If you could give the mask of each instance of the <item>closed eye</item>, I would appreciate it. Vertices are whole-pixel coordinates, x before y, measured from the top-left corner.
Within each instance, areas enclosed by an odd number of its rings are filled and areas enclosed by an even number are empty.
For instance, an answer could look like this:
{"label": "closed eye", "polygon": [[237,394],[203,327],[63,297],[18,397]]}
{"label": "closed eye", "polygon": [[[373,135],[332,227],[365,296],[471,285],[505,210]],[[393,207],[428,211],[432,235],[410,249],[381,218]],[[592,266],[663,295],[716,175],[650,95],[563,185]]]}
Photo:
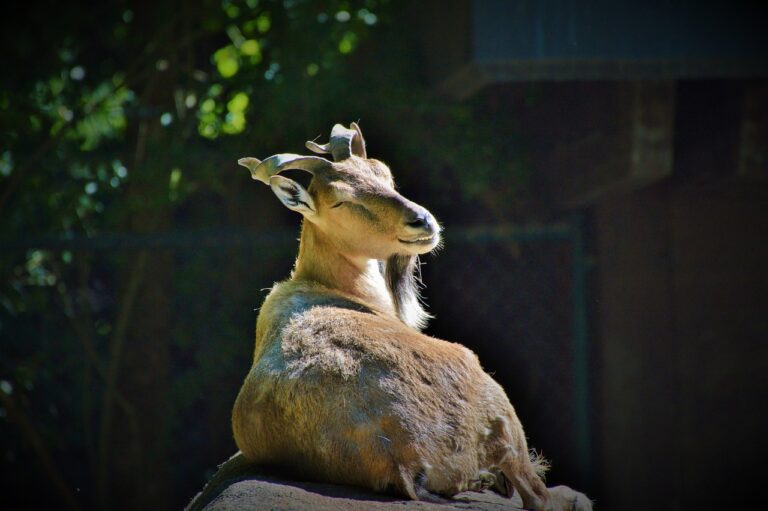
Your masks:
{"label": "closed eye", "polygon": [[377,215],[370,211],[367,207],[357,203],[351,203],[350,208],[359,213],[371,221],[377,221],[378,219]]}
{"label": "closed eye", "polygon": [[331,209],[334,209],[339,207],[346,203],[344,202],[346,201],[341,201],[335,204],[336,205],[331,206]]}

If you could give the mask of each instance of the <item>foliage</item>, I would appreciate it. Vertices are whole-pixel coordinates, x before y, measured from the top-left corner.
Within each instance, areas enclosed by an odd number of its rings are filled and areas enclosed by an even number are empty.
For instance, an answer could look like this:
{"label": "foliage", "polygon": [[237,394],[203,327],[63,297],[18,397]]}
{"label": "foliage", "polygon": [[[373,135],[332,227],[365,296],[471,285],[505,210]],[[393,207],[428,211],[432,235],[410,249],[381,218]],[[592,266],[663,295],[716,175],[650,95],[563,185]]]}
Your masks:
{"label": "foliage", "polygon": [[[287,150],[302,151],[297,141],[325,136],[332,123],[358,120],[374,134],[403,184],[428,186],[448,209],[456,200],[477,204],[478,218],[504,216],[524,185],[528,167],[513,141],[518,129],[510,118],[481,123],[481,104],[450,102],[435,95],[424,80],[407,3],[383,0],[327,0],[156,2],[150,6],[123,1],[76,5],[48,0],[20,7],[1,22],[7,71],[0,80],[0,233],[19,248],[0,252],[0,390],[6,404],[0,408],[0,428],[7,440],[0,443],[0,457],[12,466],[37,467],[22,457],[45,457],[24,447],[37,434],[55,463],[69,467],[62,478],[78,482],[87,505],[110,488],[98,473],[115,471],[117,461],[106,457],[110,444],[101,442],[104,408],[118,408],[128,420],[127,435],[138,442],[141,410],[130,410],[138,398],[120,383],[112,390],[109,382],[120,374],[120,347],[130,332],[132,278],[146,270],[147,251],[41,250],[30,237],[48,234],[94,237],[120,231],[169,232],[178,229],[214,229],[237,225],[263,230],[267,221],[242,219],[238,211],[251,211],[234,160],[249,153],[262,157]],[[252,328],[252,314],[241,305],[255,302],[241,276],[258,271],[261,280],[286,275],[289,253],[271,259],[263,252],[248,254],[262,262],[258,270],[229,263],[230,255],[193,251],[173,257],[171,284],[171,382],[167,390],[171,407],[166,429],[175,433],[171,452],[188,457],[172,474],[182,497],[203,480],[214,448],[194,450],[206,438],[217,437],[223,451],[231,449],[218,431],[196,421],[212,390],[228,397],[208,413],[226,431],[228,407],[248,361],[250,347],[242,333]],[[32,484],[21,473],[7,484]],[[29,421],[11,420],[9,405]]]}

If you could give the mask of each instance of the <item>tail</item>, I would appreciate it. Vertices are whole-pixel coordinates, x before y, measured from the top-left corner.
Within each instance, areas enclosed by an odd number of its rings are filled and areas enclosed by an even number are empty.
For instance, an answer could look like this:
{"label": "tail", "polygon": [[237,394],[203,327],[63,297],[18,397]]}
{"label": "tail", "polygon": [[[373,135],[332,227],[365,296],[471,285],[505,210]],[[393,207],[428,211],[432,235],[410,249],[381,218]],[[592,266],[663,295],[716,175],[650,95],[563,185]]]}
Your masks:
{"label": "tail", "polygon": [[529,449],[529,458],[535,472],[540,478],[545,479],[546,472],[551,468],[550,463],[542,454],[538,453],[533,449]]}
{"label": "tail", "polygon": [[253,472],[253,465],[248,462],[239,450],[235,455],[219,466],[217,471],[204,487],[202,491],[196,495],[186,507],[184,511],[201,511],[222,492],[227,488],[228,484],[236,480],[241,479]]}

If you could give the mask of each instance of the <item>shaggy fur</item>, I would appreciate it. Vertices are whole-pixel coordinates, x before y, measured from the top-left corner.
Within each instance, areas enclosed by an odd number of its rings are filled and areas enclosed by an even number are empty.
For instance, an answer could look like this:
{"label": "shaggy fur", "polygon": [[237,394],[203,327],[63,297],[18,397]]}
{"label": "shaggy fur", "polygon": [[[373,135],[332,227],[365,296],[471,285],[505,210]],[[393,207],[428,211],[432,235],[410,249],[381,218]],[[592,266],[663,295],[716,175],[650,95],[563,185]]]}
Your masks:
{"label": "shaggy fur", "polygon": [[410,255],[393,255],[386,261],[385,270],[385,277],[388,290],[392,298],[397,316],[406,324],[420,331],[424,328],[430,316],[422,307],[419,291],[419,285],[416,274],[418,269],[418,257]]}
{"label": "shaggy fur", "polygon": [[[382,163],[352,155],[333,166],[337,173],[317,175],[306,193],[311,210],[287,203],[305,216],[296,268],[290,279],[274,286],[261,308],[257,322],[254,361],[237,398],[232,419],[235,440],[244,457],[252,463],[282,466],[300,477],[391,491],[416,499],[490,487],[509,496],[514,486],[529,509],[588,510],[592,505],[585,496],[566,487],[546,488],[541,477],[545,466],[529,452],[523,428],[502,388],[483,370],[475,354],[462,345],[433,338],[419,332],[427,317],[419,302],[415,275],[417,254],[430,250],[440,242],[432,215],[417,230],[412,218],[429,213],[395,192],[389,171]],[[353,200],[356,207],[342,208]]]}

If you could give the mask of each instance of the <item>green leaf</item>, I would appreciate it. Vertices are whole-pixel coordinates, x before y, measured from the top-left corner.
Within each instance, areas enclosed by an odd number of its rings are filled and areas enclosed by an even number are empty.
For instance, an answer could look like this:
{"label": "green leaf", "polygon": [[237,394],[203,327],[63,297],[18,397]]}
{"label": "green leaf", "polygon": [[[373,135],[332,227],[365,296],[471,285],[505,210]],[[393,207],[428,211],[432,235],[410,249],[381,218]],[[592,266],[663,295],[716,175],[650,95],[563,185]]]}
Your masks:
{"label": "green leaf", "polygon": [[341,40],[338,45],[339,52],[343,54],[349,54],[354,50],[356,46],[358,41],[358,37],[355,33],[351,31],[346,31],[343,35]]}
{"label": "green leaf", "polygon": [[248,39],[241,44],[240,49],[241,54],[245,56],[254,57],[258,56],[260,61],[261,51],[260,46],[258,41],[254,39]]}
{"label": "green leaf", "polygon": [[249,103],[249,99],[247,95],[242,92],[237,92],[232,98],[227,105],[229,111],[234,113],[235,112],[243,112],[247,107]]}
{"label": "green leaf", "polygon": [[213,59],[221,76],[224,78],[229,78],[235,75],[239,70],[240,64],[239,66],[238,54],[236,49],[233,45],[229,45],[214,52]]}
{"label": "green leaf", "polygon": [[271,21],[269,15],[265,13],[259,16],[256,20],[257,29],[261,34],[265,33],[270,30],[271,25]]}

